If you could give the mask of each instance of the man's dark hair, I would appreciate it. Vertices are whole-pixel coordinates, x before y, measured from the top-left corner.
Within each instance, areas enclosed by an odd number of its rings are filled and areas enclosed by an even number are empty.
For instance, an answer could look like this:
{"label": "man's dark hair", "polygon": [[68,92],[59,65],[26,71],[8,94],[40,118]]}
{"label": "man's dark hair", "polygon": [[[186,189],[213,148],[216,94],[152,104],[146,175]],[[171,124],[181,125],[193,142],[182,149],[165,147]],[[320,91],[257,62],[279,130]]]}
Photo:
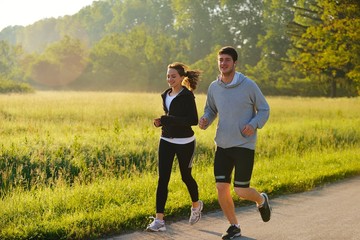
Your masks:
{"label": "man's dark hair", "polygon": [[234,62],[237,61],[238,57],[237,51],[236,51],[234,47],[230,46],[227,46],[223,47],[219,50],[218,55],[222,54],[226,54],[231,56]]}

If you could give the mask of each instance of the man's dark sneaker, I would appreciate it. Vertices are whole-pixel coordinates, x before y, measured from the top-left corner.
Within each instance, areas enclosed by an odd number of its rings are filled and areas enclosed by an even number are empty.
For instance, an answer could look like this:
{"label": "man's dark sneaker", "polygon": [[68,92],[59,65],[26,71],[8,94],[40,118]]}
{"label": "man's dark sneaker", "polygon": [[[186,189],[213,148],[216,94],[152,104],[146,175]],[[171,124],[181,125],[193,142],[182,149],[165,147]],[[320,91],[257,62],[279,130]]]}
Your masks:
{"label": "man's dark sneaker", "polygon": [[233,238],[241,236],[241,229],[234,225],[231,225],[226,232],[222,235],[222,239],[233,239]]}
{"label": "man's dark sneaker", "polygon": [[270,220],[271,216],[271,211],[272,211],[271,207],[269,203],[269,199],[266,193],[261,193],[261,194],[264,198],[265,199],[264,203],[260,206],[258,206],[258,209],[261,215],[262,219],[264,222],[268,222]]}

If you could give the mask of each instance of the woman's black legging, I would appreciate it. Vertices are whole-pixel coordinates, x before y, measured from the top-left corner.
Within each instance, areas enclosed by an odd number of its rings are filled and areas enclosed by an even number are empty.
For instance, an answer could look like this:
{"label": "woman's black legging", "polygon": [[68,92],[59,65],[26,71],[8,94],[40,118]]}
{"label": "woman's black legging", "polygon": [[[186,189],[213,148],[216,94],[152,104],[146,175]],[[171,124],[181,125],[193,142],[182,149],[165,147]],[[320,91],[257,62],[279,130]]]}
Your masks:
{"label": "woman's black legging", "polygon": [[170,178],[172,169],[173,161],[176,154],[179,164],[180,172],[181,172],[182,180],[186,185],[190,195],[192,202],[198,201],[198,186],[196,182],[191,173],[192,169],[192,165],[193,157],[195,149],[195,141],[191,142],[187,144],[177,144],[171,143],[161,139],[159,145],[158,164],[158,168],[159,174],[158,183],[156,195],[156,213],[164,213],[164,210],[168,195],[168,185]]}

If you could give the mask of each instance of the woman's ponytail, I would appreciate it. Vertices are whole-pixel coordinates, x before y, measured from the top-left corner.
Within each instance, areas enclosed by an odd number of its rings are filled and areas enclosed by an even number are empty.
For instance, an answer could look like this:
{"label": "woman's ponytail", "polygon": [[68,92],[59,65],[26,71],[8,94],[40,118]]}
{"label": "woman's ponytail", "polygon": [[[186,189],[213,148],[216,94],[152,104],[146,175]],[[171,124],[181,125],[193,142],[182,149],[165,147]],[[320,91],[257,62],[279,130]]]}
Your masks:
{"label": "woman's ponytail", "polygon": [[168,68],[176,69],[180,76],[184,76],[185,77],[182,83],[185,87],[186,87],[191,91],[195,90],[197,86],[198,81],[200,81],[200,77],[201,71],[199,70],[188,70],[189,68],[188,66],[182,63],[178,62],[174,62],[174,63],[168,65]]}

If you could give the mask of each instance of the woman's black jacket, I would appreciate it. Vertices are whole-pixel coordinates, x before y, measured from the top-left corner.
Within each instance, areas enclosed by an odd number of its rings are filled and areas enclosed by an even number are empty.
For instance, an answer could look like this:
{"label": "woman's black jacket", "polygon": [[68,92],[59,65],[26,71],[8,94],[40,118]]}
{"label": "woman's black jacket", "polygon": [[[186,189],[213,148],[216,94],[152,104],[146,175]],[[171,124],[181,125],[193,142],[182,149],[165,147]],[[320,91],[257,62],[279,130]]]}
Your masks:
{"label": "woman's black jacket", "polygon": [[173,138],[184,138],[193,136],[194,132],[191,127],[198,124],[198,115],[195,101],[195,97],[193,93],[189,90],[183,86],[183,89],[172,101],[170,105],[170,109],[167,109],[165,102],[166,96],[171,90],[171,88],[168,89],[161,94],[163,101],[163,108],[165,112],[165,115],[161,116],[162,133],[162,137]]}

